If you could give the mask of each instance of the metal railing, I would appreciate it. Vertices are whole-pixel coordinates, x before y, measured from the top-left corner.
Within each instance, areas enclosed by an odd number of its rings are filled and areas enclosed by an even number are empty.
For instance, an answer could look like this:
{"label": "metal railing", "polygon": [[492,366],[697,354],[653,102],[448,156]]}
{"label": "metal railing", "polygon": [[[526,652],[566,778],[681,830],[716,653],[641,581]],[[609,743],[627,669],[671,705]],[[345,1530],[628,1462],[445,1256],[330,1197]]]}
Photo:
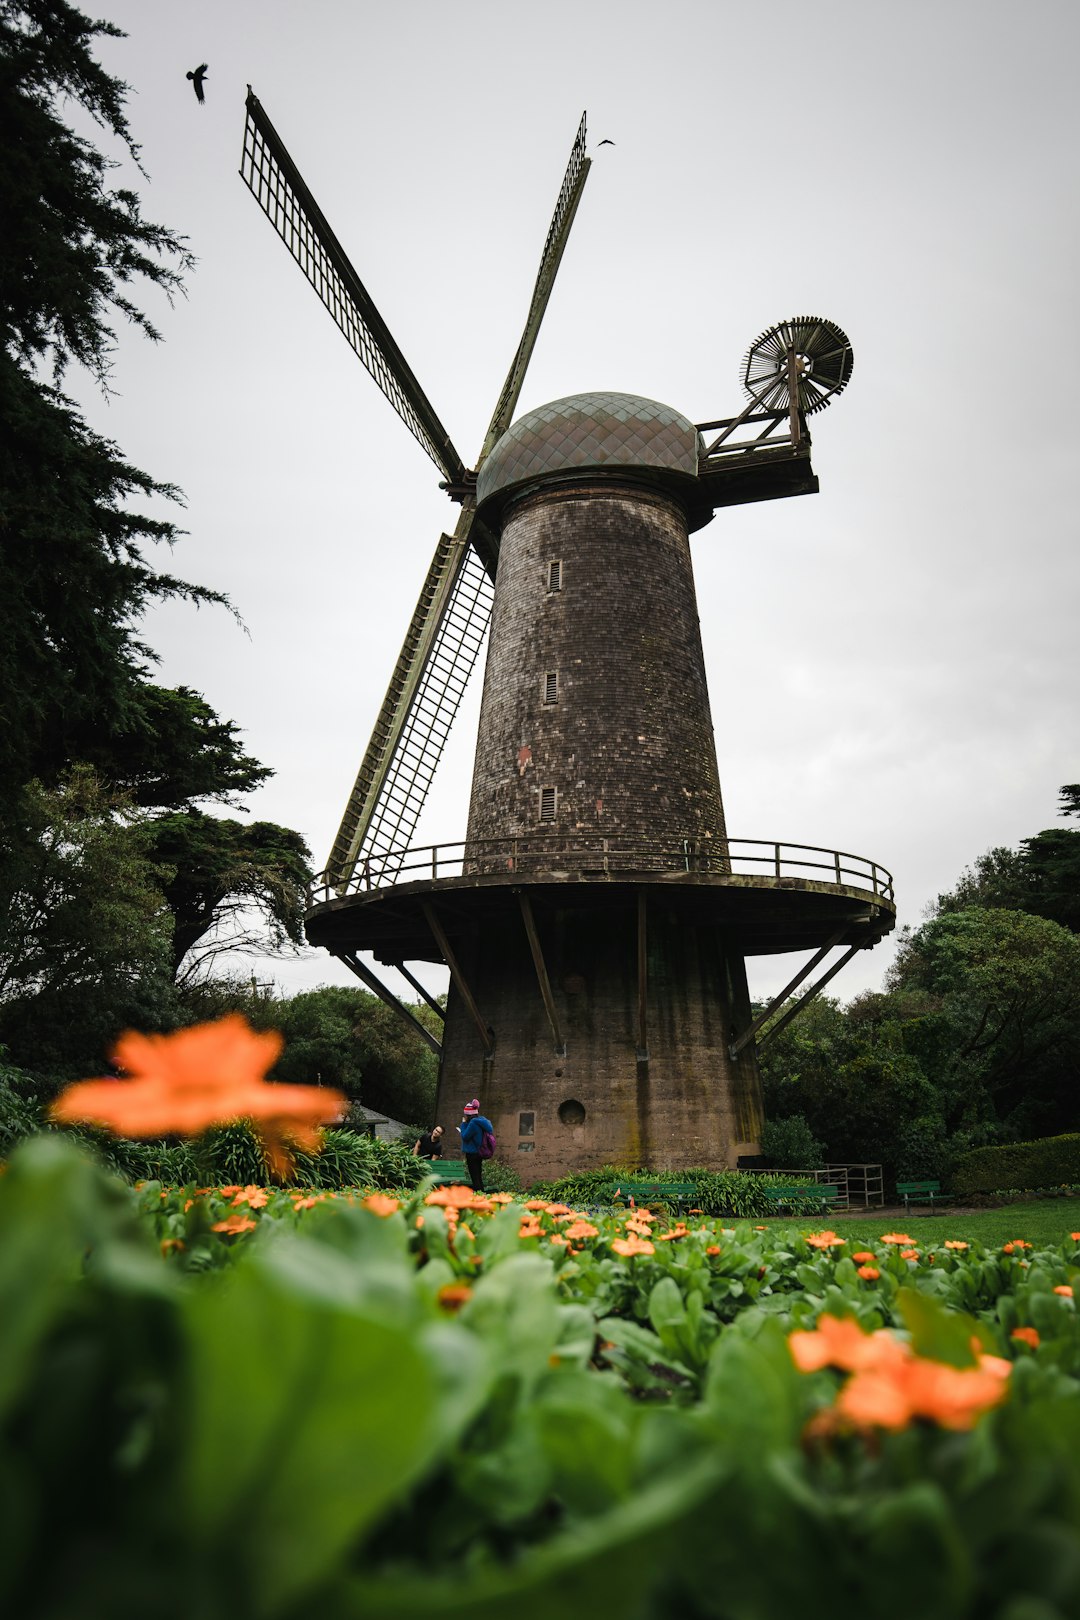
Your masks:
{"label": "metal railing", "polygon": [[814,846],[757,839],[725,839],[714,844],[692,839],[652,843],[639,840],[541,834],[494,840],[469,840],[366,855],[347,877],[330,870],[314,876],[308,892],[309,908],[349,895],[380,891],[399,884],[512,874],[558,881],[580,878],[683,872],[715,877],[764,876],[780,887],[786,878],[866,890],[889,905],[894,903],[893,877],[884,867],[868,858]]}

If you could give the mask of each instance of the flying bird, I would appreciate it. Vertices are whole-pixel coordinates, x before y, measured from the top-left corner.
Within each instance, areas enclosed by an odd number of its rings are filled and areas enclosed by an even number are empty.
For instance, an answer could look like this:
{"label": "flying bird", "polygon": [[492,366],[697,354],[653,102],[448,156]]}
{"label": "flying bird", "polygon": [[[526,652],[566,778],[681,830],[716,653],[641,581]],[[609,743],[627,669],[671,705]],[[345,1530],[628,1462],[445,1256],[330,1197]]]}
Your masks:
{"label": "flying bird", "polygon": [[612,140],[605,138],[598,143],[598,146],[601,146],[605,144],[617,144]]}
{"label": "flying bird", "polygon": [[208,71],[208,65],[204,63],[195,70],[186,72],[186,78],[192,82],[197,99],[200,104],[205,102],[203,83]]}

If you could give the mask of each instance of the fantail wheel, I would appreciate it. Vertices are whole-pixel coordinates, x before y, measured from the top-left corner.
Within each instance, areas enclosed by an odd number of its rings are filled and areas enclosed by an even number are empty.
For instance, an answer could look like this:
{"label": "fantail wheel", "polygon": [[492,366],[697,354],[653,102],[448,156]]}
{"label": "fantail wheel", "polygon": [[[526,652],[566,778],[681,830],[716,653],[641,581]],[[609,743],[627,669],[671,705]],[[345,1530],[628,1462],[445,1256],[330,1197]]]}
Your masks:
{"label": "fantail wheel", "polygon": [[768,330],[751,344],[744,361],[741,382],[748,396],[765,411],[790,411],[793,392],[797,390],[798,409],[807,416],[825,407],[846,385],[852,372],[853,356],[850,341],[836,324],[817,317],[795,317]]}

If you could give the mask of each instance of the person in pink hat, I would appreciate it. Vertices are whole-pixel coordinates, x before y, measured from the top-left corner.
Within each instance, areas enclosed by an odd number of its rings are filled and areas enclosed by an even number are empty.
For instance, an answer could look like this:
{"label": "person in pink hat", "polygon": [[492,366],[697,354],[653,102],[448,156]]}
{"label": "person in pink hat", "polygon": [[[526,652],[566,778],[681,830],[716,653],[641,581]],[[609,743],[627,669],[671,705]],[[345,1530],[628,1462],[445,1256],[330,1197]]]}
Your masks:
{"label": "person in pink hat", "polygon": [[483,1192],[483,1159],[491,1153],[484,1154],[485,1136],[489,1136],[493,1147],[494,1135],[492,1122],[480,1112],[479,1100],[475,1098],[464,1105],[462,1124],[458,1127],[461,1137],[462,1148],[474,1192]]}

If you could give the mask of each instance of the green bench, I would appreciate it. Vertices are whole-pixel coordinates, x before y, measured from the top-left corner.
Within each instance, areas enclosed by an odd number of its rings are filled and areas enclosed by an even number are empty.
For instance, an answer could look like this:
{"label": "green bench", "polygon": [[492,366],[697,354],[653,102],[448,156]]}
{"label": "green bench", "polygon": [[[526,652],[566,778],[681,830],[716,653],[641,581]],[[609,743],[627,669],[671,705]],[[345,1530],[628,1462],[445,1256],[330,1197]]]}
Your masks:
{"label": "green bench", "polygon": [[766,1199],[771,1206],[775,1206],[778,1212],[782,1208],[793,1208],[797,1205],[811,1206],[823,1214],[838,1202],[839,1190],[836,1185],[826,1184],[795,1186],[767,1186],[764,1190]]}
{"label": "green bench", "polygon": [[936,1205],[951,1201],[950,1196],[942,1194],[940,1180],[918,1180],[920,1181],[897,1182],[897,1194],[903,1199],[905,1211],[909,1210],[912,1204],[928,1204],[932,1212]]}
{"label": "green bench", "polygon": [[627,1178],[609,1184],[602,1189],[602,1195],[612,1204],[629,1206],[631,1198],[635,1205],[646,1205],[657,1202],[668,1204],[674,1203],[680,1214],[686,1205],[695,1203],[699,1195],[697,1186],[693,1183],[675,1182],[660,1182]]}
{"label": "green bench", "polygon": [[425,1162],[425,1173],[430,1176],[434,1176],[439,1184],[459,1184],[472,1185],[467,1163],[463,1160],[433,1160]]}

